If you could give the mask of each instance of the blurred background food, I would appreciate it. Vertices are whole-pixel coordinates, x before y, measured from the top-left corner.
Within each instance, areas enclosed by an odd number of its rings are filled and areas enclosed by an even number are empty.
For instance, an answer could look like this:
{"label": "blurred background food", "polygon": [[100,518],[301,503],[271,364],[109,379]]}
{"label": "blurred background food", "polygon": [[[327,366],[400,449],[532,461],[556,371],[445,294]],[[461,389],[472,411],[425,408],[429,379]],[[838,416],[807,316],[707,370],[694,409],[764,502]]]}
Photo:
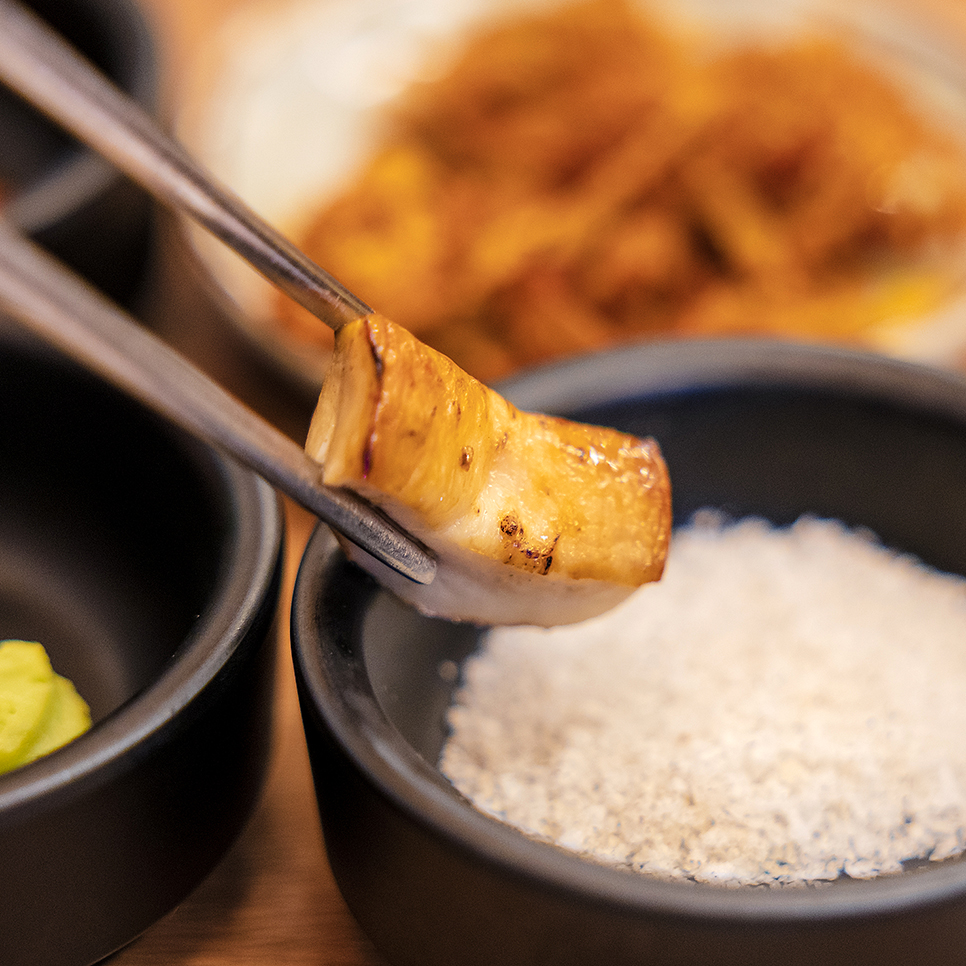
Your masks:
{"label": "blurred background food", "polygon": [[[859,339],[879,325],[919,317],[936,308],[958,286],[966,209],[966,154],[952,136],[919,118],[894,84],[853,55],[846,45],[822,37],[710,51],[621,0],[582,0],[517,20],[472,37],[451,71],[404,93],[376,155],[297,237],[303,248],[352,288],[481,378],[496,379],[527,365],[641,336],[762,332],[810,338]],[[308,313],[280,300],[279,318],[306,339],[328,340]]]}
{"label": "blurred background food", "polygon": [[[966,75],[948,68],[955,58],[919,19],[910,25],[894,5],[759,4],[650,4],[627,0],[580,0],[560,3],[296,2],[266,20],[257,5],[233,21],[218,71],[205,71],[205,96],[191,95],[180,115],[183,137],[210,165],[358,295],[487,382],[555,357],[650,337],[764,333],[799,339],[843,342],[950,360],[965,337],[953,310],[962,294],[966,187]],[[217,298],[268,353],[311,385],[318,383],[332,335],[306,312],[264,288],[206,240],[194,237]]]}

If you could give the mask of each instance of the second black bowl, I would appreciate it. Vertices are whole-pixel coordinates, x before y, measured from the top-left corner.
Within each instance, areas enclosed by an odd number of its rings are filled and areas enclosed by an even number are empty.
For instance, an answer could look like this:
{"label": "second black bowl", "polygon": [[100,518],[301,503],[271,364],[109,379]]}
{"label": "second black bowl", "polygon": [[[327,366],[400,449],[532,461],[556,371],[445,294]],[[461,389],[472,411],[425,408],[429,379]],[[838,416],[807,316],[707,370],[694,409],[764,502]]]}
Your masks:
{"label": "second black bowl", "polygon": [[124,395],[31,341],[0,319],[0,618],[0,637],[40,641],[57,671],[71,679],[92,710],[93,728],[46,757],[0,775],[0,962],[5,966],[87,966],[126,944],[177,905],[208,874],[236,838],[258,800],[269,761],[276,648],[275,621],[281,577],[283,518],[278,495],[254,474],[167,424]]}
{"label": "second black bowl", "polygon": [[[864,881],[841,881],[823,889],[735,888],[660,879],[597,865],[525,835],[470,806],[436,767],[446,735],[445,713],[458,678],[440,671],[458,665],[479,645],[478,629],[420,617],[346,562],[326,529],[319,528],[306,551],[298,577],[292,619],[294,657],[327,850],[340,889],[365,931],[394,966],[530,966],[534,964],[741,966],[785,964],[840,966],[899,966],[962,961],[966,940],[966,862],[955,860]],[[505,387],[510,398],[524,409],[556,412],[658,438],[670,468],[677,522],[706,506],[737,516],[758,515],[783,525],[809,513],[873,529],[885,543],[949,572],[966,574],[966,381],[955,375],[870,356],[779,343],[734,341],[643,346],[537,372]]]}

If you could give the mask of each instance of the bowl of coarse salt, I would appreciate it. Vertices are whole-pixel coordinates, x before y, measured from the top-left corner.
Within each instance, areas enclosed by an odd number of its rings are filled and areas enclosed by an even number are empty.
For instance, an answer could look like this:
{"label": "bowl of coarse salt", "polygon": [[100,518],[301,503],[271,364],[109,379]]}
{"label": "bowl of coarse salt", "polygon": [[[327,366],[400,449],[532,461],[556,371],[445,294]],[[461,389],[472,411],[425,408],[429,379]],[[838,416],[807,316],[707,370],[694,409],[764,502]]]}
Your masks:
{"label": "bowl of coarse salt", "polygon": [[909,964],[963,962],[966,940],[966,381],[956,374],[852,351],[760,340],[652,343],[538,370],[501,387],[516,404],[657,438],[672,478],[675,528],[665,575],[606,615],[565,629],[483,628],[430,619],[411,611],[346,560],[325,527],[315,532],[301,564],[293,605],[293,651],[328,858],[348,906],[382,954],[394,966],[553,964]]}

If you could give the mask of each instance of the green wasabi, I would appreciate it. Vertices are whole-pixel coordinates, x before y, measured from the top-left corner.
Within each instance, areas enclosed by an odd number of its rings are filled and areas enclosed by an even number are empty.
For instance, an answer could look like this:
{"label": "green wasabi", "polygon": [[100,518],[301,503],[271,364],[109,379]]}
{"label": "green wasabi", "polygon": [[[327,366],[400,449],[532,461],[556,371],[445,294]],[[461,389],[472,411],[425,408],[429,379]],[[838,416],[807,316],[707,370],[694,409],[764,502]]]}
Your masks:
{"label": "green wasabi", "polygon": [[43,646],[36,642],[9,640],[0,642],[0,773],[10,771],[53,751],[77,737],[90,727],[91,720],[89,708],[69,680],[55,672]]}

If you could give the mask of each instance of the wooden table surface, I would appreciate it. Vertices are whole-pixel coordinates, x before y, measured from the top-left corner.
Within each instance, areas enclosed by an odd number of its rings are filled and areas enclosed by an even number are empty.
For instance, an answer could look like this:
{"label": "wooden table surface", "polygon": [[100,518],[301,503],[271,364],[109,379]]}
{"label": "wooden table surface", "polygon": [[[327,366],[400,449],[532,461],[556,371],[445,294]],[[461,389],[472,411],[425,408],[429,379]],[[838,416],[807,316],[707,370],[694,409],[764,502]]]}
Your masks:
{"label": "wooden table surface", "polygon": [[[342,900],[325,859],[289,655],[288,606],[299,557],[314,521],[301,508],[286,504],[288,539],[278,647],[278,689],[275,751],[265,792],[246,830],[222,862],[181,906],[108,961],[114,966],[386,966],[361,933]],[[154,324],[213,375],[298,439],[310,416],[310,403],[288,396],[226,332],[214,338],[204,298],[188,285],[171,287],[148,307]],[[177,81],[186,63],[203,55],[205,38],[221,18],[243,3],[263,3],[269,0],[140,0],[158,32],[167,103],[178,100]],[[966,35],[966,0],[918,0],[918,10],[934,7]],[[163,273],[191,274],[169,239],[162,252]]]}

